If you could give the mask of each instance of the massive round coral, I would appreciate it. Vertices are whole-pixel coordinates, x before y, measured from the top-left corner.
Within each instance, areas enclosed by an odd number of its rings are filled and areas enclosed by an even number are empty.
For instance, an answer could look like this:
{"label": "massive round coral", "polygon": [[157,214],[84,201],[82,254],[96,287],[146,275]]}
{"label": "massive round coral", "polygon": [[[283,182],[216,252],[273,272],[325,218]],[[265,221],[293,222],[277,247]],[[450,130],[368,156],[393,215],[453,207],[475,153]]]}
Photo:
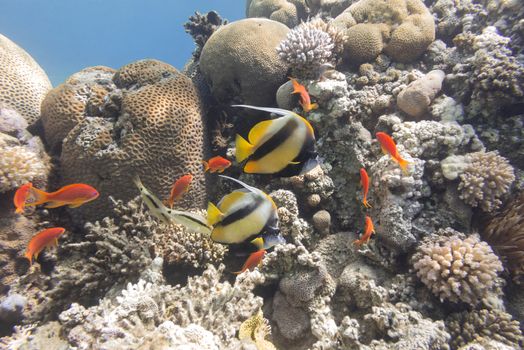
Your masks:
{"label": "massive round coral", "polygon": [[248,0],[246,3],[246,17],[264,17],[284,24],[291,28],[297,25],[300,20],[306,19],[307,15],[307,6],[305,0]]}
{"label": "massive round coral", "polygon": [[23,116],[29,124],[34,122],[40,117],[40,106],[45,95],[52,87],[50,82],[46,74],[34,59],[25,51],[9,39],[0,34],[0,105],[15,110]]}
{"label": "massive round coral", "polygon": [[221,27],[209,38],[202,51],[200,58],[200,67],[210,86],[214,97],[221,102],[228,103],[239,96],[243,103],[260,106],[266,106],[274,104],[275,94],[279,86],[286,81],[287,66],[280,59],[275,49],[284,38],[290,29],[284,25],[275,21],[259,18],[250,18],[230,23]]}

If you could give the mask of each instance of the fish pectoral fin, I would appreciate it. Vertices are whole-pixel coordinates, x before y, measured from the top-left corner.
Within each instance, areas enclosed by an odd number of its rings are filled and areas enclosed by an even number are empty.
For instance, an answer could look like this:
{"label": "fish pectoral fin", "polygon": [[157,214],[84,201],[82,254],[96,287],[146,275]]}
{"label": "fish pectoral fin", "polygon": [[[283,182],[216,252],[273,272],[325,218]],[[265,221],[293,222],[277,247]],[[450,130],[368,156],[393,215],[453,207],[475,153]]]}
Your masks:
{"label": "fish pectoral fin", "polygon": [[211,226],[215,225],[223,216],[224,215],[213,203],[209,202],[207,210],[207,224]]}
{"label": "fish pectoral fin", "polygon": [[297,165],[301,163],[296,161],[292,161],[288,163],[292,165]]}
{"label": "fish pectoral fin", "polygon": [[254,146],[251,144],[241,136],[237,134],[236,137],[236,161],[239,163],[248,158],[254,151]]}
{"label": "fish pectoral fin", "polygon": [[383,153],[383,154],[387,155],[388,153],[387,149],[382,145],[381,144],[381,149]]}

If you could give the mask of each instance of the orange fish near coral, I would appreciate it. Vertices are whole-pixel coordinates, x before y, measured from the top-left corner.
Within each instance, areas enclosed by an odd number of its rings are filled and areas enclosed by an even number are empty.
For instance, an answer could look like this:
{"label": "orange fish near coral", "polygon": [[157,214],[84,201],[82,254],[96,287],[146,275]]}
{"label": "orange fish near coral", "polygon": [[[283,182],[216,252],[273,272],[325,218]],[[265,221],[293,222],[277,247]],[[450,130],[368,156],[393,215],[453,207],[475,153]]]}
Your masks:
{"label": "orange fish near coral", "polygon": [[249,255],[248,259],[247,259],[242,268],[240,271],[234,272],[234,274],[239,274],[244,272],[249,269],[251,271],[256,267],[261,264],[262,261],[267,250],[261,249]]}
{"label": "orange fish near coral", "polygon": [[49,228],[42,231],[33,236],[28,245],[26,252],[24,256],[28,259],[32,266],[33,256],[36,260],[39,254],[44,248],[49,247],[58,246],[58,239],[65,231],[65,229],[60,227],[56,227],[54,228]]}
{"label": "orange fish near coral", "polygon": [[365,168],[361,168],[360,171],[361,183],[363,191],[363,197],[362,204],[367,208],[371,208],[371,206],[368,202],[367,200],[367,196],[369,188],[369,178]]}
{"label": "orange fish near coral", "polygon": [[204,165],[204,171],[207,172],[208,170],[212,173],[218,172],[221,173],[231,165],[231,161],[220,156],[216,156],[206,161],[201,161]]}
{"label": "orange fish near coral", "polygon": [[394,141],[390,136],[383,132],[377,132],[376,135],[377,140],[380,142],[382,150],[385,155],[389,153],[393,160],[398,163],[404,173],[407,174],[407,168],[410,163],[401,157],[397,149],[396,145]]}
{"label": "orange fish near coral", "polygon": [[374,233],[375,233],[374,226],[370,217],[366,215],[365,220],[365,229],[364,233],[360,239],[354,241],[353,243],[359,246],[363,244],[364,243],[368,243],[373,232]]}
{"label": "orange fish near coral", "polygon": [[25,184],[18,188],[14,196],[14,204],[16,208],[15,212],[21,214],[25,211],[24,210],[26,204],[25,203],[29,194],[29,190],[31,189],[32,185],[30,182]]}
{"label": "orange fish near coral", "polygon": [[188,192],[193,177],[190,173],[179,178],[173,185],[171,190],[169,199],[167,200],[167,204],[172,208],[175,201],[177,201],[181,199],[184,194]]}
{"label": "orange fish near coral", "polygon": [[294,90],[291,94],[296,94],[296,93],[300,94],[300,104],[305,112],[309,112],[310,111],[318,108],[318,104],[314,103],[311,103],[310,97],[304,85],[300,84],[296,79],[292,78],[290,78],[291,81],[293,85]]}
{"label": "orange fish near coral", "polygon": [[75,208],[80,206],[97,198],[99,195],[98,191],[94,188],[85,184],[72,184],[63,187],[56,191],[49,193],[38,189],[34,187],[30,187],[30,194],[33,198],[32,202],[26,204],[26,206],[34,206],[47,203],[45,208],[55,208],[67,205],[71,208]]}

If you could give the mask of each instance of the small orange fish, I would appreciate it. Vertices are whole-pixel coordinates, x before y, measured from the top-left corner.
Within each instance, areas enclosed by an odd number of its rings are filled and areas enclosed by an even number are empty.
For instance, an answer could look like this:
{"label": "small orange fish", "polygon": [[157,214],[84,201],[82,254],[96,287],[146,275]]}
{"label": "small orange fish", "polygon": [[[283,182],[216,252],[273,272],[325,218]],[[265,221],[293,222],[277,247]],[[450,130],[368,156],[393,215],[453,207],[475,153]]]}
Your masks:
{"label": "small orange fish", "polygon": [[248,259],[246,261],[243,266],[241,270],[236,272],[232,272],[235,274],[239,274],[244,272],[249,269],[251,271],[256,267],[261,264],[261,263],[266,252],[266,250],[262,249],[261,249],[249,255]]}
{"label": "small orange fish", "polygon": [[36,260],[39,254],[44,248],[49,247],[58,246],[58,239],[65,231],[65,229],[60,227],[46,229],[38,233],[32,237],[28,245],[26,252],[24,256],[28,259],[32,266],[33,256]]}
{"label": "small orange fish", "polygon": [[300,94],[300,104],[305,112],[309,112],[310,111],[318,108],[318,104],[314,103],[311,103],[310,97],[308,92],[307,92],[306,88],[295,79],[294,78],[290,78],[291,81],[293,85],[294,90],[291,94],[296,94],[296,93]]}
{"label": "small orange fish", "polygon": [[202,162],[204,165],[204,171],[207,172],[208,170],[212,173],[218,172],[221,173],[231,165],[231,161],[220,156],[215,156],[207,161],[207,162],[203,160]]}
{"label": "small orange fish", "polygon": [[29,182],[19,187],[16,192],[14,196],[14,204],[16,208],[15,212],[21,214],[25,211],[24,210],[26,204],[25,203],[29,194],[29,190],[31,189],[32,185],[33,184]]}
{"label": "small orange fish", "polygon": [[193,177],[190,173],[179,178],[173,185],[171,190],[169,199],[167,200],[167,204],[172,208],[175,201],[177,201],[181,199],[184,194],[188,192]]}
{"label": "small orange fish", "polygon": [[366,215],[365,220],[365,229],[364,233],[360,239],[354,241],[353,243],[359,246],[363,244],[364,243],[368,243],[373,232],[374,233],[375,233],[374,226],[370,217]]}
{"label": "small orange fish", "polygon": [[377,132],[376,137],[380,143],[382,150],[385,155],[389,153],[394,161],[398,163],[404,173],[408,175],[407,168],[410,163],[401,157],[397,149],[394,140],[390,136],[383,132]]}
{"label": "small orange fish", "polygon": [[360,171],[361,184],[363,189],[363,197],[362,204],[367,208],[371,208],[371,206],[368,202],[367,200],[367,196],[369,188],[369,177],[365,169],[366,168],[361,168]]}
{"label": "small orange fish", "polygon": [[98,191],[94,188],[85,184],[70,184],[72,185],[67,185],[54,192],[49,193],[38,189],[34,187],[30,187],[30,194],[33,198],[32,202],[26,204],[26,206],[34,206],[46,203],[46,208],[55,208],[67,205],[71,208],[75,208],[80,206],[97,198],[99,195]]}

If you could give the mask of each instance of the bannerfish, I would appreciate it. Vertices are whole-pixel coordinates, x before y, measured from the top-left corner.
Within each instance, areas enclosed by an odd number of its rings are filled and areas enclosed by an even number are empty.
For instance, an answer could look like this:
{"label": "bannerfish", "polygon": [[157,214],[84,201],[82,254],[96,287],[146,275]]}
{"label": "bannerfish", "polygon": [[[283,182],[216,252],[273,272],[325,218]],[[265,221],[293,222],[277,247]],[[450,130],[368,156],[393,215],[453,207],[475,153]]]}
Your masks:
{"label": "bannerfish", "polygon": [[252,240],[250,243],[256,246],[259,250],[262,249],[267,250],[277,245],[284,244],[286,243],[285,239],[281,234],[280,232],[269,232]]}
{"label": "bannerfish", "polygon": [[306,113],[310,111],[318,108],[318,104],[316,103],[311,103],[310,95],[309,94],[305,86],[299,83],[296,79],[292,78],[290,78],[291,81],[293,85],[294,90],[293,90],[292,94],[296,94],[298,93],[300,97],[300,102],[299,102],[302,107],[304,112],[306,112]]}
{"label": "bannerfish", "polygon": [[249,269],[251,271],[256,267],[260,265],[266,253],[266,250],[262,249],[250,254],[243,266],[241,270],[236,272],[232,272],[235,274],[239,274],[244,272]]}
{"label": "bannerfish", "polygon": [[282,116],[275,119],[259,122],[249,131],[248,140],[237,134],[236,139],[236,159],[238,163],[247,160],[243,170],[247,173],[264,174],[277,174],[283,176],[290,176],[307,173],[320,163],[315,148],[315,138],[314,131],[310,123],[298,114],[284,109],[274,108],[258,107],[247,105],[233,105],[233,107],[242,107],[274,113]]}
{"label": "bannerfish", "polygon": [[29,260],[30,265],[32,265],[33,259],[37,259],[39,254],[44,248],[49,247],[56,247],[58,244],[58,238],[65,232],[65,228],[60,227],[46,229],[38,233],[31,238],[24,256]]}
{"label": "bannerfish", "polygon": [[245,188],[236,190],[224,196],[216,206],[210,202],[207,211],[207,222],[209,226],[213,226],[211,233],[211,239],[216,242],[227,244],[235,244],[253,240],[258,235],[264,232],[278,232],[278,222],[277,207],[271,198],[265,193],[258,189],[248,185],[241,181],[227,176],[218,175],[236,182]]}
{"label": "bannerfish", "polygon": [[16,209],[15,212],[21,214],[24,212],[25,204],[26,206],[26,201],[29,195],[29,191],[33,184],[29,182],[19,187],[15,193],[13,201]]}
{"label": "bannerfish", "polygon": [[199,215],[198,214],[175,210],[168,208],[150,191],[143,185],[139,177],[135,175],[133,181],[139,190],[142,199],[148,208],[151,214],[157,218],[162,222],[167,224],[171,224],[173,223],[183,225],[190,231],[209,235],[211,232],[211,228],[206,223],[206,219]]}
{"label": "bannerfish", "polygon": [[211,158],[206,162],[204,159],[202,162],[204,166],[204,171],[206,172],[208,171],[212,173],[218,172],[221,173],[231,165],[231,161],[227,159],[220,156],[216,156]]}
{"label": "bannerfish", "polygon": [[410,163],[401,157],[398,151],[395,143],[393,139],[387,134],[383,132],[377,132],[376,135],[377,140],[380,142],[381,148],[384,154],[389,154],[394,161],[398,163],[404,173],[404,174],[408,174],[407,168]]}
{"label": "bannerfish", "polygon": [[354,241],[353,243],[359,246],[365,243],[368,243],[373,232],[374,234],[375,232],[373,222],[369,216],[365,216],[365,228],[364,233],[360,239]]}
{"label": "bannerfish", "polygon": [[183,196],[184,194],[188,192],[193,177],[190,173],[179,178],[173,185],[168,199],[167,202],[170,208],[172,208],[175,201],[179,201]]}
{"label": "bannerfish", "polygon": [[360,172],[361,183],[363,191],[363,197],[362,204],[367,208],[371,208],[371,206],[368,202],[367,200],[367,196],[369,188],[369,177],[365,169],[366,168],[362,168],[361,167]]}
{"label": "bannerfish", "polygon": [[26,202],[26,206],[35,206],[43,204],[46,204],[45,208],[55,208],[67,205],[71,208],[76,208],[88,202],[95,200],[99,195],[98,191],[89,185],[80,183],[81,184],[75,184],[67,185],[54,192],[49,193],[33,187],[29,188],[29,193],[32,198],[32,202]]}

